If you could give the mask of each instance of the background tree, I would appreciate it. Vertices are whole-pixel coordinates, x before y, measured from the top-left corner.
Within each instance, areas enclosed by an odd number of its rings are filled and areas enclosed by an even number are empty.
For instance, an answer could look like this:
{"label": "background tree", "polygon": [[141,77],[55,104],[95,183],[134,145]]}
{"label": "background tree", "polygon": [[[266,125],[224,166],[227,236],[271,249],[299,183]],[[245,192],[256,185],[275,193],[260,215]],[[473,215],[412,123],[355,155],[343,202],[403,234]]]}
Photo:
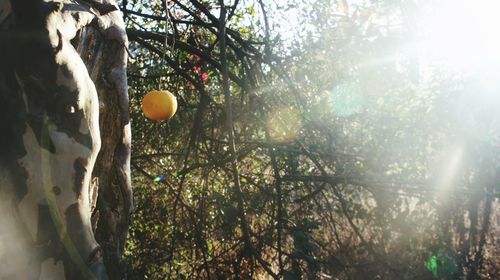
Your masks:
{"label": "background tree", "polygon": [[[292,1],[121,1],[133,58],[129,71],[133,139],[132,162],[136,201],[127,253],[130,264],[129,277],[135,279],[230,278],[318,279],[332,277],[343,279],[366,279],[367,275],[384,279],[457,279],[493,279],[499,272],[497,222],[493,217],[498,215],[498,157],[498,117],[493,108],[499,99],[491,99],[488,104],[471,96],[471,92],[489,93],[477,83],[477,76],[454,73],[420,55],[407,46],[421,37],[419,15],[434,7],[431,2],[420,1]],[[153,123],[145,119],[140,111],[140,101],[146,91],[165,87],[178,95],[179,111],[170,122]]]}

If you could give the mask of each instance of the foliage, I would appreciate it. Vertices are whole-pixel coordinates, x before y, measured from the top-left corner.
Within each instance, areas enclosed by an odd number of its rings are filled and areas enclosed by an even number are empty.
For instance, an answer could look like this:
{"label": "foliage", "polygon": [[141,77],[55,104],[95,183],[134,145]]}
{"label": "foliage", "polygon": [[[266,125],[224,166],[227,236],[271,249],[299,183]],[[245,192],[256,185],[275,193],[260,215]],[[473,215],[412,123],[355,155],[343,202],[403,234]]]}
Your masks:
{"label": "foliage", "polygon": [[[314,0],[280,1],[227,1],[226,64],[220,49],[221,4],[216,1],[122,1],[130,41],[129,86],[134,143],[132,161],[135,195],[135,208],[127,252],[130,279],[260,278],[309,279],[367,279],[367,274],[379,279],[452,279],[459,277],[490,279],[499,274],[497,237],[498,225],[492,217],[498,214],[498,201],[499,142],[498,117],[470,98],[470,92],[480,91],[472,78],[455,76],[434,66],[423,72],[414,56],[403,47],[413,39],[403,6],[396,1],[337,1]],[[165,88],[177,94],[180,109],[170,122],[156,123],[147,120],[140,111],[140,101],[147,91]],[[458,153],[460,162],[446,181],[447,168]],[[223,72],[228,69],[230,98],[225,93]],[[287,24],[293,28],[295,36],[286,36]],[[284,14],[295,23],[280,21]],[[449,268],[444,272],[437,263],[442,259],[441,264]],[[228,126],[235,132],[233,140]],[[230,147],[234,139],[235,151]]]}

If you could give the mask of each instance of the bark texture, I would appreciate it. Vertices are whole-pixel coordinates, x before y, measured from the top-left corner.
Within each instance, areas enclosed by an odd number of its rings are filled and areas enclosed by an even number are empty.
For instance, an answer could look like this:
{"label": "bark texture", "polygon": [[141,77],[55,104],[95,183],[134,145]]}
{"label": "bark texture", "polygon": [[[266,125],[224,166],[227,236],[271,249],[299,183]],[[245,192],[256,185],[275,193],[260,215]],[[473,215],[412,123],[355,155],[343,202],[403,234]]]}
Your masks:
{"label": "bark texture", "polygon": [[[92,177],[89,190],[90,207],[95,238],[101,247],[107,273],[110,279],[122,279],[124,270],[122,260],[132,206],[132,193],[130,177],[130,125],[128,109],[127,76],[126,78],[127,48],[128,42],[122,17],[114,0],[97,1],[93,0],[61,0],[59,1],[44,1],[54,6],[54,11],[59,14],[55,20],[47,22],[47,26],[40,26],[40,29],[55,29],[60,37],[71,41],[87,68],[83,70],[88,72],[97,90],[99,101],[99,119],[101,146],[96,162],[92,171]],[[12,7],[21,3],[43,2],[40,0],[24,1],[18,0],[0,0],[0,47],[8,44],[6,34],[12,35],[1,30],[9,30],[16,22]],[[5,119],[0,128],[14,131],[17,128]],[[2,148],[15,145],[8,137],[1,137]],[[0,176],[16,176],[4,168],[0,168]],[[37,18],[37,11],[32,11],[27,17]],[[13,75],[7,80],[14,84]],[[8,98],[8,94],[2,97]]]}
{"label": "bark texture", "polygon": [[93,187],[98,189],[98,196],[93,215],[93,223],[97,240],[104,250],[104,259],[108,272],[112,279],[119,279],[123,273],[123,265],[122,260],[132,206],[132,194],[130,178],[130,125],[128,109],[129,101],[127,91],[126,66],[127,58],[126,48],[128,43],[122,19],[118,12],[113,12],[105,15],[105,20],[101,17],[93,24],[82,29],[75,41],[78,51],[83,59],[96,86],[99,97],[100,107],[99,117],[101,130],[102,147],[93,172]]}

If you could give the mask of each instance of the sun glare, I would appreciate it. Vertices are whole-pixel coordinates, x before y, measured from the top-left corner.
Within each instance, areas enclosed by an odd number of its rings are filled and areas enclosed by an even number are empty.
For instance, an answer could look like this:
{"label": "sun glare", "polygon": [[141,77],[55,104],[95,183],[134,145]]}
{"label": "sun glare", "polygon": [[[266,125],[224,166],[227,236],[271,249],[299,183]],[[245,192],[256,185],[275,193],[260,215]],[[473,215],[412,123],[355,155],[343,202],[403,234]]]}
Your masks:
{"label": "sun glare", "polygon": [[462,145],[452,145],[440,153],[436,166],[437,173],[435,174],[436,178],[437,196],[440,199],[444,199],[448,196],[450,191],[457,183],[457,176],[462,172],[460,172],[463,165],[464,149]]}
{"label": "sun glare", "polygon": [[475,71],[493,66],[500,61],[500,34],[497,30],[500,26],[500,18],[498,14],[500,7],[500,1],[494,0],[478,0],[474,1],[456,0],[433,1],[432,8],[425,11],[420,17],[420,27],[422,39],[420,49],[423,59],[428,63],[437,63],[453,70],[464,72]]}

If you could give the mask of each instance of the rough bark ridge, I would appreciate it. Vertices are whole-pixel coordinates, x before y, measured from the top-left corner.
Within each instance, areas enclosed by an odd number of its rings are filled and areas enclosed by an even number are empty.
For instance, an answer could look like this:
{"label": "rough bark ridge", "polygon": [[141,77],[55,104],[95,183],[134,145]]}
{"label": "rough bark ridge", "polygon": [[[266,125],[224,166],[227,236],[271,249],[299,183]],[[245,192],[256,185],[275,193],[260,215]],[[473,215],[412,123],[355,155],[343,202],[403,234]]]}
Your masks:
{"label": "rough bark ridge", "polygon": [[[123,21],[114,0],[95,1],[91,0],[63,0],[59,1],[25,0],[0,0],[0,30],[8,30],[17,22],[12,7],[18,5],[22,7],[23,3],[47,3],[39,6],[53,6],[57,16],[40,29],[55,29],[60,37],[71,42],[87,67],[88,72],[97,90],[99,101],[99,124],[102,145],[92,172],[92,177],[89,192],[92,216],[92,224],[96,240],[101,246],[105,264],[109,278],[118,279],[123,278],[122,259],[129,221],[129,215],[132,208],[132,195],[130,179],[130,130],[126,73],[127,54],[126,49],[128,44]],[[8,133],[15,133],[22,135],[22,128],[17,128],[5,119],[0,125],[4,134],[4,125]],[[13,137],[0,137],[2,149],[18,145]],[[34,10],[24,14],[25,18],[36,18],[46,11]],[[1,33],[0,45],[7,44],[6,33]],[[14,84],[16,80],[12,77],[5,79]],[[55,32],[49,33],[54,37]],[[8,57],[7,53],[1,57]]]}
{"label": "rough bark ridge", "polygon": [[128,42],[123,21],[115,2],[111,0],[105,0],[103,4],[91,2],[92,9],[101,14],[94,19],[92,24],[81,29],[79,35],[75,39],[77,50],[86,64],[92,79],[96,86],[99,97],[100,107],[99,116],[101,131],[102,146],[93,173],[93,186],[97,187],[99,193],[96,206],[93,215],[93,221],[97,240],[104,250],[104,261],[109,274],[112,279],[120,279],[124,273],[122,259],[133,202],[130,177],[130,148],[131,142],[130,125],[128,109],[129,102],[127,88],[126,66],[127,62],[127,48]]}
{"label": "rough bark ridge", "polygon": [[[98,17],[94,24],[83,28],[75,41],[77,48],[83,59],[96,86],[100,103],[100,121],[102,145],[93,173],[94,186],[98,186],[99,193],[93,217],[97,240],[104,250],[104,260],[111,278],[116,279],[120,278],[123,273],[122,259],[132,205],[132,194],[130,178],[130,126],[128,108],[129,103],[127,91],[126,69],[127,57],[126,49],[128,43],[123,22],[121,16],[118,12],[112,12],[102,16]],[[114,4],[114,1],[106,1],[110,4]]]}

